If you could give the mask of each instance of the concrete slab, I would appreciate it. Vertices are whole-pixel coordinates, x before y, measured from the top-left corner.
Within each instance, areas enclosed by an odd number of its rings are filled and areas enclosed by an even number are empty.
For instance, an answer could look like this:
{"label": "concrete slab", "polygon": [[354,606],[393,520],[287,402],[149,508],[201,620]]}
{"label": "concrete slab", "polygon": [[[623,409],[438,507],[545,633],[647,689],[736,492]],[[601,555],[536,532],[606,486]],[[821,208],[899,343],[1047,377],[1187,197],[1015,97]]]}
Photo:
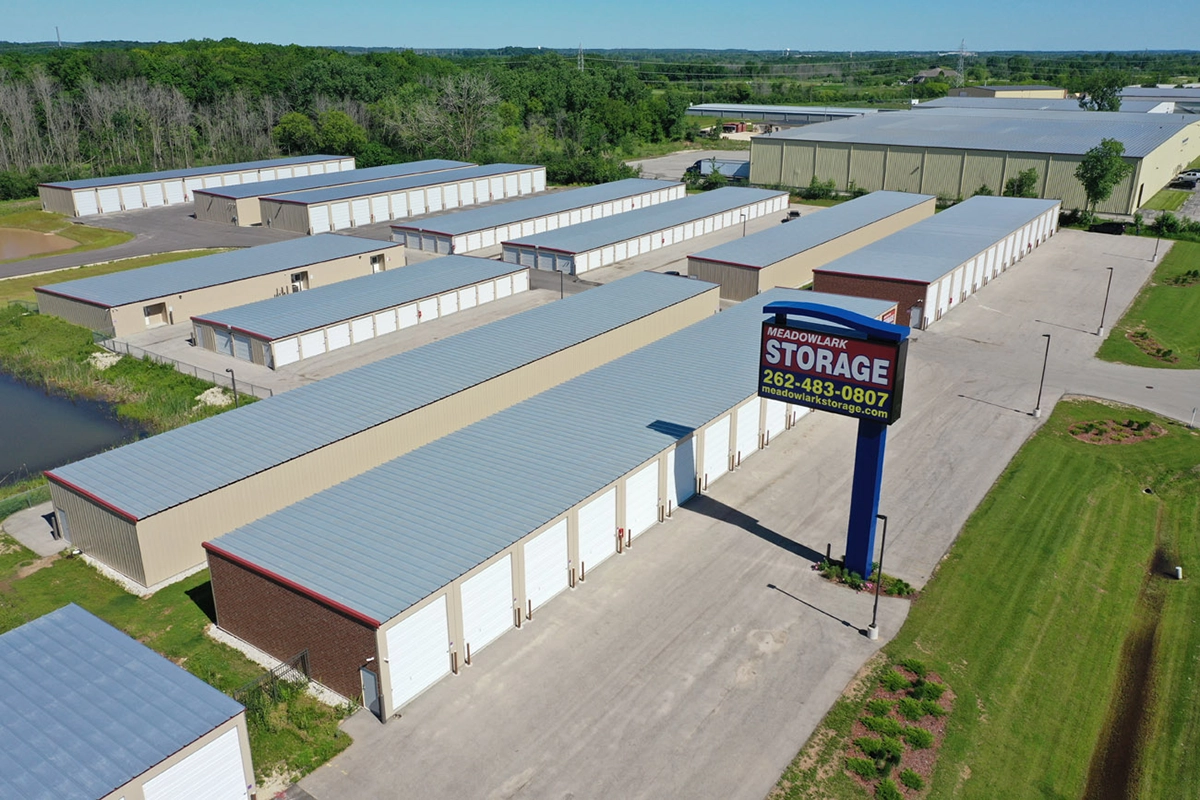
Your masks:
{"label": "concrete slab", "polygon": [[67,542],[54,538],[53,515],[52,503],[46,502],[12,514],[6,518],[0,528],[30,550],[43,557],[58,553],[70,546]]}
{"label": "concrete slab", "polygon": [[641,169],[641,177],[677,180],[681,180],[685,171],[698,160],[714,158],[722,160],[738,160],[749,161],[750,152],[748,147],[744,150],[685,150],[655,158],[631,160],[626,162],[629,166]]}

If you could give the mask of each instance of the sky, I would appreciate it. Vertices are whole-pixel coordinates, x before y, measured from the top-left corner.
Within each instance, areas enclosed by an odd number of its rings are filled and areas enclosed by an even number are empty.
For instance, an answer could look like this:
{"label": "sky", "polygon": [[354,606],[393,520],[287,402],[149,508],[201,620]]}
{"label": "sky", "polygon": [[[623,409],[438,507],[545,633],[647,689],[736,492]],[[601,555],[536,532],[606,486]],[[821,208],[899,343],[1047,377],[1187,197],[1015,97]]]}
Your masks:
{"label": "sky", "polygon": [[742,2],[707,0],[589,0],[441,0],[434,2],[292,0],[288,2],[213,0],[191,3],[138,0],[29,2],[25,0],[0,0],[0,41],[53,41],[57,24],[66,42],[106,40],[155,41],[231,37],[246,41],[284,44],[420,48],[576,47],[595,48],[727,48],[755,50],[831,51],[862,50],[905,51],[956,50],[965,38],[967,50],[1144,50],[1197,49],[1200,9],[1194,0],[1161,0],[1150,14],[1131,13],[1129,3],[1104,0],[1054,2],[1015,0],[1004,3],[933,0],[919,4],[877,0]]}

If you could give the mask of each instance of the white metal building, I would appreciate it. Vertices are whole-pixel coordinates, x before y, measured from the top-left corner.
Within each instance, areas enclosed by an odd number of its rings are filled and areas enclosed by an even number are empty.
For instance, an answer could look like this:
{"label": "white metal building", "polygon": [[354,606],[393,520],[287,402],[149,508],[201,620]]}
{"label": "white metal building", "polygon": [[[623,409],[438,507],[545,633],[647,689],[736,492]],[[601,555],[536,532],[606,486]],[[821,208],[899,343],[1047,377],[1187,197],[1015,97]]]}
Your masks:
{"label": "white metal building", "polygon": [[503,257],[505,261],[539,269],[579,274],[716,231],[786,209],[788,205],[788,193],[774,190],[728,187],[608,218],[580,224],[563,230],[553,231],[503,242]]}
{"label": "white metal building", "polygon": [[44,210],[78,217],[191,202],[194,190],[350,170],[356,168],[353,157],[322,155],[312,155],[241,163],[50,183],[39,185],[39,194]]}
{"label": "white metal building", "polygon": [[442,253],[465,253],[495,246],[506,240],[555,230],[684,197],[685,189],[682,183],[636,178],[553,193],[515,202],[426,218],[420,221],[392,226],[392,240],[409,248]]}
{"label": "white metal building", "polygon": [[309,234],[338,230],[537,193],[546,190],[545,167],[505,163],[448,170],[429,174],[377,181],[359,186],[333,187],[260,199],[263,225]]}
{"label": "white metal building", "polygon": [[525,291],[529,288],[528,270],[501,262],[467,256],[446,256],[400,269],[382,272],[295,294],[287,295],[191,318],[197,345],[274,369],[434,320]]}

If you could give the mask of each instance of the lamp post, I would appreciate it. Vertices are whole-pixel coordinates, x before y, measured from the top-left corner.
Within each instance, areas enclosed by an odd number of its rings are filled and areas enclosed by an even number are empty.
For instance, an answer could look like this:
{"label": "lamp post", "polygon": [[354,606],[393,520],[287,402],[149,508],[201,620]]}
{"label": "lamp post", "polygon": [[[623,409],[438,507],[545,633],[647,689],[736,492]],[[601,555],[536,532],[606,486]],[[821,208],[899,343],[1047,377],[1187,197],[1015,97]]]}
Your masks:
{"label": "lamp post", "polygon": [[1051,338],[1051,334],[1041,334],[1046,340],[1046,346],[1041,376],[1037,401],[1035,408],[1032,414],[1033,417],[1040,418],[1041,414],[1041,402],[1047,365]]}
{"label": "lamp post", "polygon": [[1100,324],[1097,333],[1098,336],[1103,336],[1105,328],[1104,325],[1107,307],[1109,299],[1113,274],[1113,267],[1107,267],[1108,273],[1108,281]]}
{"label": "lamp post", "polygon": [[746,228],[748,220],[745,212],[740,214],[742,220],[743,226],[743,231],[742,236],[745,237],[746,233]]}
{"label": "lamp post", "polygon": [[867,632],[869,640],[877,640],[879,636],[877,621],[878,606],[883,575],[883,568],[884,554],[886,547],[887,516],[882,514],[876,514],[876,518],[882,521],[883,525],[881,535],[880,557],[879,562],[878,576],[876,581],[873,613],[872,620]]}
{"label": "lamp post", "polygon": [[564,295],[564,279],[565,273],[563,270],[559,270],[560,278],[560,299],[563,299]]}
{"label": "lamp post", "polygon": [[230,375],[231,379],[232,388],[234,396],[235,408],[239,408],[239,397],[236,384],[236,377],[232,368],[226,368],[225,371]]}

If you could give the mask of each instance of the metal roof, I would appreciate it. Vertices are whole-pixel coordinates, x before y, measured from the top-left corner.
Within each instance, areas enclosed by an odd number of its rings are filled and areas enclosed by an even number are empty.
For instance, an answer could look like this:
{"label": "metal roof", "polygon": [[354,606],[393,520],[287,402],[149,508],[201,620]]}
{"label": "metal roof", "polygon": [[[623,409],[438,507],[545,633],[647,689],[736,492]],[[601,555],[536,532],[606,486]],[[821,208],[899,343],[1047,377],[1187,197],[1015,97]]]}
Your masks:
{"label": "metal roof", "polygon": [[235,185],[192,190],[194,195],[203,194],[233,199],[241,199],[302,191],[330,186],[351,184],[471,166],[472,163],[448,160],[433,159],[314,175]]}
{"label": "metal roof", "polygon": [[1193,86],[1182,88],[1168,87],[1156,88],[1130,87],[1120,90],[1123,101],[1122,106],[1126,98],[1149,98],[1191,103],[1200,102],[1200,87]]}
{"label": "metal roof", "polygon": [[1065,89],[1056,86],[1032,84],[1013,84],[1009,85],[994,85],[974,86],[969,88],[982,90],[1003,92],[1010,91],[1050,91],[1065,92]]}
{"label": "metal roof", "polygon": [[[755,392],[764,304],[779,300],[820,299],[874,317],[894,306],[894,302],[773,289],[501,412],[214,540],[210,546],[381,623],[395,616],[608,485]],[[588,410],[579,420],[565,420],[564,408]]]}
{"label": "metal roof", "polygon": [[879,113],[877,109],[824,106],[758,105],[749,104],[706,103],[690,106],[687,112],[696,115],[711,115],[724,113],[734,115],[741,113],[763,113],[809,115],[815,114],[826,115],[846,115],[859,116]]}
{"label": "metal roof", "polygon": [[871,276],[923,283],[932,283],[1047,211],[1060,205],[1060,200],[975,196],[940,213],[818,268],[815,272]]}
{"label": "metal roof", "polygon": [[274,340],[374,313],[508,274],[525,271],[523,267],[498,261],[461,255],[450,255],[417,264],[351,279],[293,294],[284,295],[196,317],[192,319],[238,330],[269,340]]}
{"label": "metal roof", "polygon": [[542,195],[505,203],[428,217],[407,224],[401,223],[393,224],[391,228],[408,231],[421,231],[453,236],[497,227],[540,217],[681,185],[678,181],[671,181],[634,178]]}
{"label": "metal roof", "polygon": [[934,196],[887,191],[878,191],[762,231],[694,254],[689,257],[760,269],[766,267],[920,204],[934,200]]}
{"label": "metal roof", "polygon": [[687,197],[566,228],[511,240],[504,243],[532,247],[545,248],[561,252],[574,253],[587,252],[609,244],[624,241],[782,195],[787,196],[786,192],[762,189],[727,187]]}
{"label": "metal roof", "polygon": [[0,798],[90,800],[103,797],[238,715],[244,709],[239,703],[76,605],[70,604],[0,636]]}
{"label": "metal roof", "polygon": [[[1092,113],[1081,107],[1076,99],[998,98],[978,97],[946,97],[922,102],[911,108],[916,109],[943,108],[973,108],[1007,110],[1048,110]],[[1120,113],[1148,113],[1163,104],[1155,101],[1130,101],[1122,101]]]}
{"label": "metal roof", "polygon": [[45,473],[49,477],[82,490],[128,518],[141,519],[360,432],[714,288],[714,284],[651,273],[640,273],[321,380],[256,403],[93,456]]}
{"label": "metal roof", "polygon": [[158,181],[225,173],[247,171],[276,167],[327,161],[339,161],[349,156],[325,155],[309,155],[202,167],[198,167],[98,178],[94,178],[39,184],[47,187],[71,189],[80,189],[122,185],[152,181]]}
{"label": "metal roof", "polygon": [[544,169],[540,166],[512,164],[494,164],[483,166],[474,166],[442,171],[437,173],[376,181],[366,186],[338,186],[293,193],[266,198],[274,201],[306,205],[355,198],[452,182],[487,177],[526,170]]}
{"label": "metal roof", "polygon": [[227,283],[335,259],[375,252],[399,246],[389,242],[336,234],[321,235],[256,246],[233,251],[38,287],[37,291],[69,298],[108,308]]}
{"label": "metal roof", "polygon": [[1124,143],[1126,156],[1138,158],[1146,156],[1174,135],[1196,121],[1192,116],[1174,114],[1131,114],[1116,112],[1093,112],[1082,114],[1066,111],[1038,111],[937,108],[918,113],[894,113],[827,122],[754,137],[755,142],[768,143],[774,139],[919,147],[931,147],[1081,155],[1105,138],[1114,138]]}

